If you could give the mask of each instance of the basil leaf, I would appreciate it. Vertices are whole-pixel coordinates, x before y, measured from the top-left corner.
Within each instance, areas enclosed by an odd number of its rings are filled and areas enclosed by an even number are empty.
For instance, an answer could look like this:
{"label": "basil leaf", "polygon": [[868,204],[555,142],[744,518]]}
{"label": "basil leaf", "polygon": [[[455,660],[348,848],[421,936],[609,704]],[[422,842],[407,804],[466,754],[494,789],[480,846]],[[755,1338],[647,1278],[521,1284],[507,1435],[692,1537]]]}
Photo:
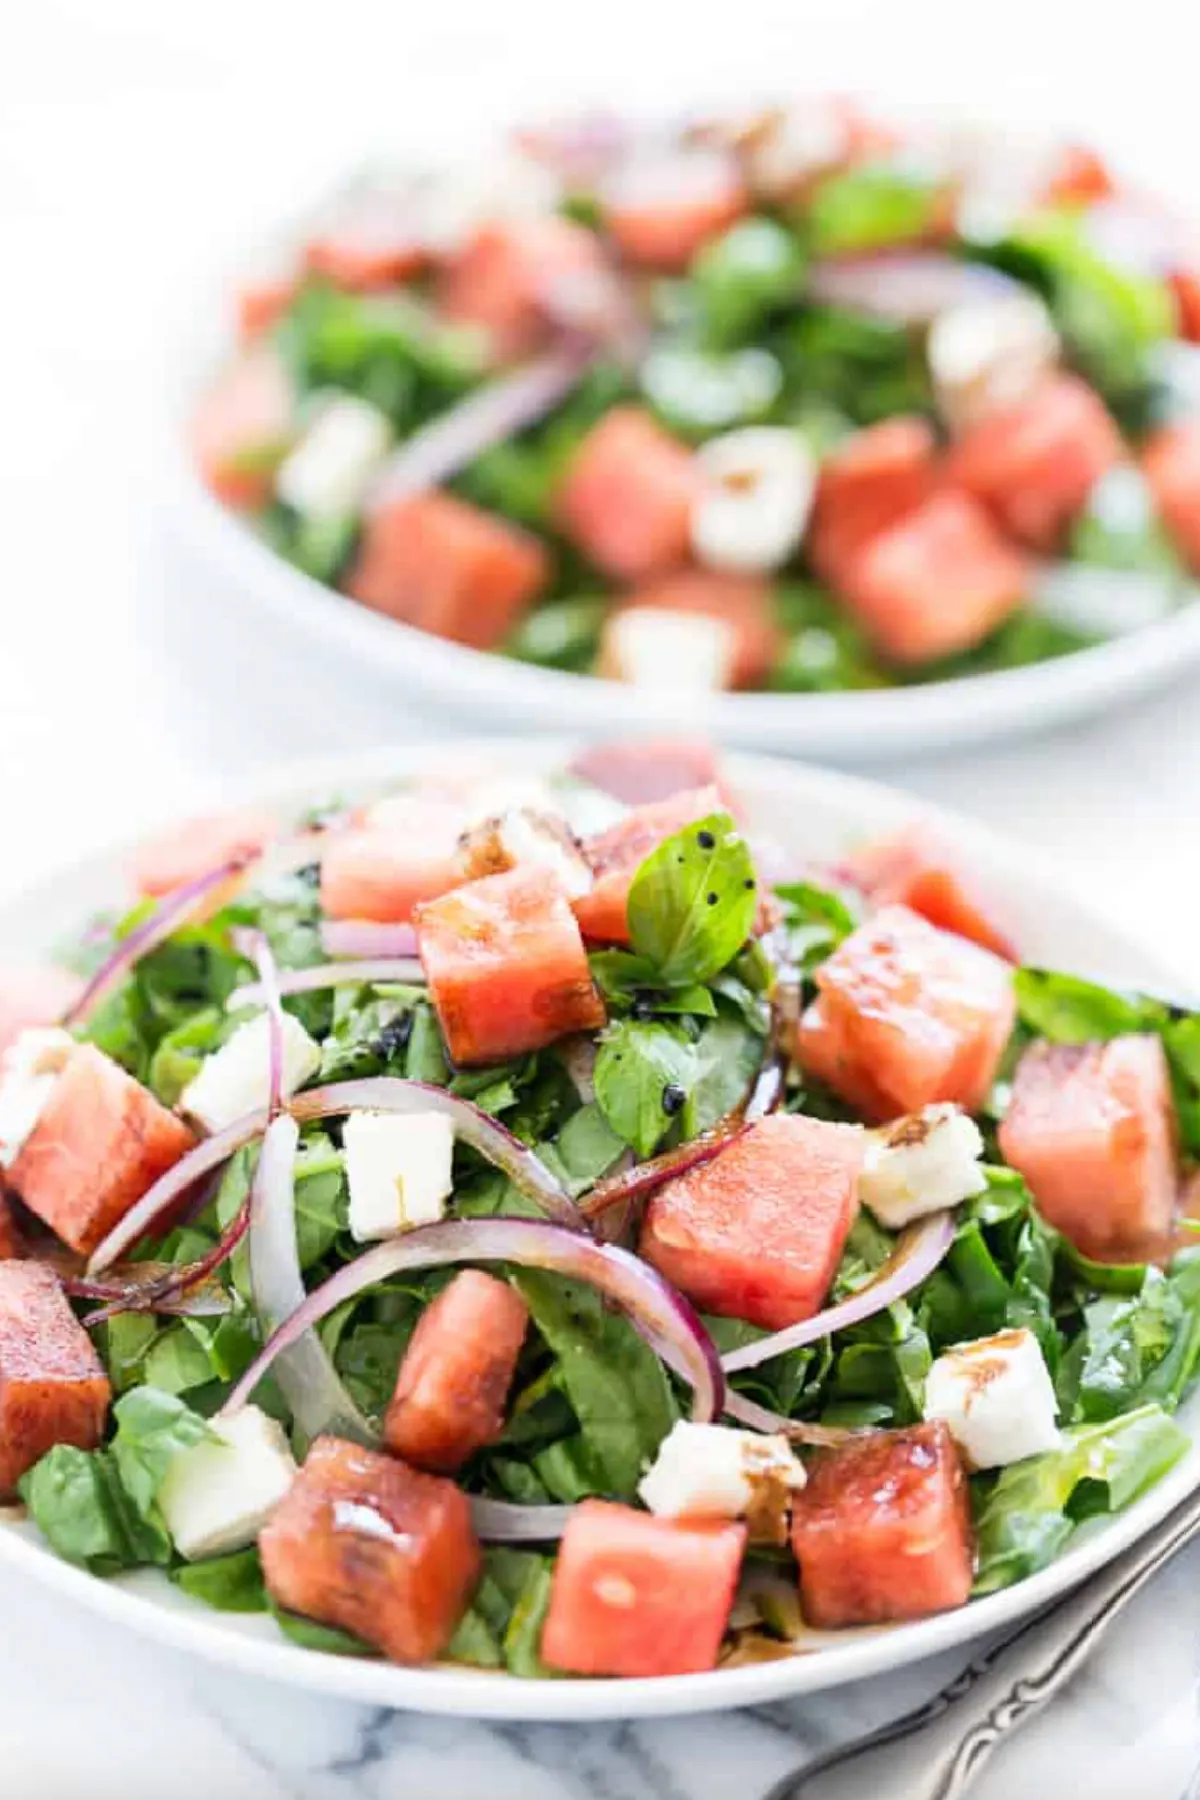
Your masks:
{"label": "basil leaf", "polygon": [[654,1154],[684,1105],[697,1072],[695,1046],[682,1027],[656,1020],[642,1021],[627,1019],[610,1026],[599,1047],[593,1076],[597,1102],[611,1130],[644,1159]]}
{"label": "basil leaf", "polygon": [[259,1554],[255,1546],[244,1550],[180,1566],[169,1571],[170,1580],[183,1592],[217,1610],[238,1613],[259,1613],[269,1609]]}
{"label": "basil leaf", "polygon": [[751,931],[758,903],[754,867],[749,848],[727,813],[709,815],[664,842],[644,861],[631,886],[627,907],[632,949],[655,966],[659,979],[673,986],[706,982],[721,971],[739,951]]}

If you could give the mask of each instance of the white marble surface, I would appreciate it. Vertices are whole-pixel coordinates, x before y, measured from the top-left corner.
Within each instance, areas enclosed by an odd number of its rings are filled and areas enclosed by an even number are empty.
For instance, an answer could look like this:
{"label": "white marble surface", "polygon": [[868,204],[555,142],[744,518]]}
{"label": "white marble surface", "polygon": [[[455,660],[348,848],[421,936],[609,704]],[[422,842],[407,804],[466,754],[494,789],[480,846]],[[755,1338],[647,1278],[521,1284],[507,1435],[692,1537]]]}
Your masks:
{"label": "white marble surface", "polygon": [[[941,0],[742,0],[736,11],[675,0],[608,0],[597,16],[535,0],[444,0],[429,10],[349,0],[315,15],[280,0],[211,0],[199,9],[142,0],[43,0],[5,14],[0,52],[0,519],[0,774],[6,830],[0,889],[169,808],[187,805],[269,759],[371,742],[384,727],[268,647],[168,538],[154,503],[162,377],[191,285],[287,193],[370,146],[454,135],[456,117],[630,95],[645,103],[678,92],[803,81],[907,87],[932,100],[983,94],[993,107],[1099,129],[1152,169],[1196,168],[1193,61],[1166,51],[1178,0],[1141,0],[1135,25],[1076,0],[1010,0],[983,32],[976,10]],[[754,1800],[806,1751],[905,1707],[954,1670],[944,1665],[800,1706],[633,1726],[492,1728],[374,1712],[236,1679],[100,1625],[9,1574],[0,1601],[0,1793],[8,1800],[395,1800]],[[1193,676],[1167,696],[1048,740],[884,772],[1023,835],[1034,854],[1053,856],[1115,916],[1146,931],[1198,985],[1200,678]],[[1095,1797],[1190,1795],[1200,1750],[1199,1552],[1136,1604],[1105,1653],[978,1789],[983,1800],[1048,1793],[1068,1782]],[[432,728],[408,712],[385,723],[397,738]]]}

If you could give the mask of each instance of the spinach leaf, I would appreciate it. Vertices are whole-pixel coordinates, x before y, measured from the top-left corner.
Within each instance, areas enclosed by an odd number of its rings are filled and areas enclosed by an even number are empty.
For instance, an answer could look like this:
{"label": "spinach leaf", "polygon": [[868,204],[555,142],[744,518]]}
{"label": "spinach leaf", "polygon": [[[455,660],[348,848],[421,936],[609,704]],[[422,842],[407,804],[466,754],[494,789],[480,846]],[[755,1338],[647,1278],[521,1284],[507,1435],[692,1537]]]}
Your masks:
{"label": "spinach leaf", "polygon": [[775,891],[785,910],[785,924],[788,935],[789,954],[803,975],[807,976],[837,948],[859,923],[859,915],[844,893],[807,881],[778,885]]}
{"label": "spinach leaf", "polygon": [[560,1387],[572,1406],[588,1454],[596,1493],[632,1500],[641,1473],[679,1414],[660,1360],[622,1315],[608,1309],[593,1289],[534,1270],[516,1270],[511,1277],[529,1307],[533,1323],[556,1360]]}
{"label": "spinach leaf", "polygon": [[601,631],[609,604],[603,596],[579,595],[549,602],[528,613],[512,633],[505,647],[510,656],[539,666],[581,673],[589,671],[598,653]]}
{"label": "spinach leaf", "polygon": [[335,1626],[326,1625],[280,1608],[269,1601],[269,1608],[282,1635],[296,1645],[328,1654],[364,1658],[378,1657],[379,1652],[356,1636]]}
{"label": "spinach leaf", "polygon": [[627,908],[632,949],[655,966],[659,979],[673,986],[707,982],[728,964],[748,938],[757,908],[757,888],[750,850],[728,814],[713,814],[664,841],[642,864],[630,888]]}
{"label": "spinach leaf", "polygon": [[1121,464],[1107,471],[1093,487],[1085,508],[1073,525],[1068,548],[1072,559],[1094,566],[1126,572],[1142,572],[1161,576],[1169,590],[1182,580],[1182,564],[1159,514],[1145,475],[1133,464]]}
{"label": "spinach leaf", "polygon": [[595,1063],[594,1079],[597,1102],[611,1130],[634,1149],[640,1159],[653,1155],[686,1102],[696,1071],[695,1045],[683,1027],[660,1021],[625,1019],[610,1025],[601,1040]]}
{"label": "spinach leaf", "polygon": [[923,236],[933,222],[940,197],[935,183],[885,163],[868,163],[825,178],[813,192],[805,221],[814,255],[825,256],[864,252],[913,241]]}
{"label": "spinach leaf", "polygon": [[217,1610],[238,1613],[260,1613],[268,1610],[268,1602],[258,1550],[251,1547],[230,1554],[178,1566],[169,1571],[170,1580],[183,1592]]}
{"label": "spinach leaf", "polygon": [[1200,1360],[1200,1251],[1187,1251],[1176,1259],[1169,1274],[1153,1267],[1146,1271],[1141,1291],[1136,1296],[1095,1300],[1085,1310],[1085,1328],[1076,1389],[1076,1416],[1083,1421],[1108,1420],[1151,1401],[1173,1412],[1195,1378]]}
{"label": "spinach leaf", "polygon": [[1160,1407],[1148,1404],[1109,1423],[1079,1425],[1063,1433],[1060,1449],[1008,1466],[984,1492],[977,1516],[978,1564],[974,1593],[986,1594],[1025,1578],[1054,1561],[1079,1521],[1094,1514],[1121,1511],[1172,1468],[1188,1448],[1188,1436]]}
{"label": "spinach leaf", "polygon": [[723,998],[719,1001],[715,1017],[701,1025],[693,1050],[693,1067],[680,1117],[683,1138],[691,1139],[712,1127],[744,1099],[761,1066],[767,1026],[765,1008],[760,1004],[749,1013]]}
{"label": "spinach leaf", "polygon": [[625,1141],[608,1122],[598,1102],[592,1102],[581,1107],[569,1118],[553,1141],[539,1145],[539,1155],[561,1179],[571,1195],[576,1198],[608,1173],[625,1153]]}
{"label": "spinach leaf", "polygon": [[641,388],[651,408],[669,432],[693,441],[768,418],[783,391],[784,375],[779,361],[768,349],[758,346],[719,352],[677,340],[664,342],[647,354],[640,371]]}
{"label": "spinach leaf", "polygon": [[794,302],[801,291],[808,261],[798,237],[777,221],[762,215],[744,219],[702,248],[691,265],[690,282],[706,338],[718,348],[741,342],[754,335],[773,312]]}

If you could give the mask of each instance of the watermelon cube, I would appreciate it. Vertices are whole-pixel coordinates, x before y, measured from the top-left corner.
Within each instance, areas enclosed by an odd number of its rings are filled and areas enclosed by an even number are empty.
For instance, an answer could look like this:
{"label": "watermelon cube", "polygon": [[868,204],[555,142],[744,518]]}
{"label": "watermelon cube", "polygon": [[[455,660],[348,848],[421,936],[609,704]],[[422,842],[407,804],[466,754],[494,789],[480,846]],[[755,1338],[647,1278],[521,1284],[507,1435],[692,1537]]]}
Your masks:
{"label": "watermelon cube", "polygon": [[714,1668],[729,1618],[747,1536],[745,1525],[711,1520],[663,1518],[604,1500],[586,1500],[573,1510],[562,1539],[554,1571],[549,1608],[541,1639],[541,1657],[551,1668],[582,1675],[642,1677],[686,1674]]}
{"label": "watermelon cube", "polygon": [[608,283],[609,275],[595,234],[563,218],[549,215],[501,221],[481,227],[447,266],[437,292],[440,309],[453,323],[475,327],[486,334],[496,361],[516,360],[537,350],[551,333],[558,296],[568,305],[575,294]]}
{"label": "watermelon cube", "polygon": [[417,905],[446,893],[466,878],[460,850],[462,810],[455,804],[414,794],[395,796],[373,809],[360,821],[329,835],[322,848],[320,887],[322,907],[331,918],[402,924],[411,920]]}
{"label": "watermelon cube", "polygon": [[816,971],[818,998],[802,1017],[797,1044],[800,1065],[875,1120],[886,1120],[942,1100],[978,1111],[992,1085],[1016,1015],[1011,967],[996,955],[932,925],[904,906],[889,904],[853,932]]}
{"label": "watermelon cube", "polygon": [[1105,1042],[1069,1045],[1038,1042],[1025,1051],[1016,1069],[1010,1102],[998,1135],[1004,1159],[1023,1174],[1044,1217],[1089,1256],[1099,1260],[1141,1261],[1162,1253],[1170,1231],[1179,1187],[1175,1121],[1169,1071],[1159,1037],[1132,1033]]}
{"label": "watermelon cube", "polygon": [[294,396],[285,368],[277,353],[266,344],[254,347],[225,369],[202,397],[190,421],[191,452],[202,480],[219,499],[234,508],[254,509],[265,505],[271,496],[274,473],[290,446],[295,430]]}
{"label": "watermelon cube", "polygon": [[12,1499],[19,1478],[55,1445],[64,1444],[87,1450],[95,1449],[103,1438],[111,1388],[90,1337],[73,1313],[55,1272],[38,1262],[0,1260],[0,1499]]}
{"label": "watermelon cube", "polygon": [[158,898],[227,862],[248,861],[262,851],[280,832],[277,816],[266,809],[247,807],[223,813],[194,817],[170,826],[141,843],[133,856],[130,874],[139,893]]}
{"label": "watermelon cube", "polygon": [[1016,960],[1013,944],[987,900],[978,894],[954,851],[931,828],[919,824],[865,846],[850,859],[846,871],[877,907],[897,903],[905,906],[940,928],[968,939],[1010,961]]}
{"label": "watermelon cube", "polygon": [[[1193,572],[1200,573],[1200,419],[1167,428],[1156,434],[1144,453],[1143,467],[1158,509],[1180,553]],[[1200,341],[1200,318],[1198,314],[1197,337]],[[1200,287],[1198,283],[1198,305],[1200,301]]]}
{"label": "watermelon cube", "polygon": [[81,985],[79,978],[54,964],[34,964],[0,966],[0,1055],[27,1029],[56,1024],[78,995]]}
{"label": "watermelon cube", "polygon": [[449,1480],[414,1470],[398,1460],[329,1436],[315,1441],[301,1470],[259,1536],[259,1546],[267,1591],[282,1608],[353,1633],[399,1664],[418,1664],[437,1656],[445,1647],[469,1601],[480,1572],[481,1559],[466,1496]]}
{"label": "watermelon cube", "polygon": [[936,442],[932,428],[924,418],[899,416],[857,431],[822,462],[808,540],[809,559],[823,579],[838,588],[847,568],[866,542],[920,507],[934,493],[937,477]]}
{"label": "watermelon cube", "polygon": [[304,257],[308,272],[345,291],[366,292],[381,290],[409,280],[427,267],[430,258],[421,238],[411,196],[399,191],[376,188],[348,196],[323,222],[305,246]]}
{"label": "watermelon cube", "polygon": [[1049,553],[1057,548],[1101,475],[1125,457],[1121,434],[1096,393],[1077,376],[1060,374],[1050,377],[1019,405],[988,415],[963,433],[950,456],[948,478],[985,505],[1004,529],[1037,551]]}
{"label": "watermelon cube", "polygon": [[471,882],[414,910],[418,947],[451,1061],[459,1065],[488,1064],[536,1050],[570,1032],[597,1029],[605,1023],[605,1009],[592,979],[579,927],[559,883],[547,868],[529,865]]}
{"label": "watermelon cube", "polygon": [[505,1421],[505,1405],[528,1322],[528,1308],[510,1284],[472,1268],[459,1273],[424,1311],[406,1351],[385,1420],[384,1437],[388,1450],[418,1467],[450,1474],[500,1435]]}
{"label": "watermelon cube", "polygon": [[719,789],[708,786],[679,792],[667,798],[639,806],[604,831],[585,841],[583,849],[595,877],[592,890],[575,901],[575,914],[585,937],[594,942],[625,943],[629,941],[627,906],[629,891],[643,862],[661,843],[693,822],[727,809]]}
{"label": "watermelon cube", "polygon": [[969,1597],[973,1578],[973,1548],[967,1487],[960,1456],[944,1423],[932,1422],[904,1429],[877,1433],[811,1459],[807,1486],[793,1499],[792,1548],[799,1564],[801,1602],[806,1622],[817,1628],[837,1628],[913,1620],[963,1605]]}
{"label": "watermelon cube", "polygon": [[83,1255],[90,1255],[129,1209],[161,1175],[190,1150],[195,1141],[189,1128],[118,1064],[91,1045],[80,1045],[72,1051],[40,1116],[9,1170],[10,1185],[26,1204],[59,1238]]}
{"label": "watermelon cube", "polygon": [[846,604],[889,661],[903,665],[919,665],[971,649],[989,635],[1023,601],[1031,576],[1024,557],[1004,541],[981,505],[963,493],[939,492],[914,511],[871,538],[843,566],[839,586]]}
{"label": "watermelon cube", "polygon": [[386,504],[367,516],[362,543],[344,584],[347,593],[365,605],[399,621],[477,649],[491,649],[500,644],[548,581],[549,565],[545,547],[529,532],[449,494],[429,491]]}
{"label": "watermelon cube", "polygon": [[716,148],[695,146],[629,160],[606,186],[603,201],[604,222],[623,259],[640,267],[667,273],[683,273],[702,246],[725,231],[748,211],[748,197],[736,160]]}
{"label": "watermelon cube", "polygon": [[799,1115],[776,1114],[762,1120],[713,1159],[665,1184],[648,1201],[638,1251],[702,1310],[747,1321],[777,1330],[815,1315],[823,1306],[857,1212],[859,1178],[865,1147],[862,1130]]}
{"label": "watermelon cube", "polygon": [[621,580],[640,580],[673,568],[686,561],[690,548],[690,512],[700,488],[700,476],[692,452],[668,435],[649,413],[634,405],[613,408],[588,434],[572,455],[558,499],[559,524],[569,539],[604,572]]}

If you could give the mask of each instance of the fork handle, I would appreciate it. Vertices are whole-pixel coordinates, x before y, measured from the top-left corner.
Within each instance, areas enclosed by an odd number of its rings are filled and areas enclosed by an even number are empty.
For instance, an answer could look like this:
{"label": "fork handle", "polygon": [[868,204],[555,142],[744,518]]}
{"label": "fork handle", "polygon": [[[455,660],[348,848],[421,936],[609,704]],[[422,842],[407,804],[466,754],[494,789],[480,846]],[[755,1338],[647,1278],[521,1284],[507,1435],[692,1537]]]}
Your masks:
{"label": "fork handle", "polygon": [[1147,1581],[1200,1530],[1200,1495],[1196,1495],[1091,1580],[976,1660],[926,1704],[869,1735],[818,1759],[774,1786],[765,1800],[860,1800],[867,1794],[887,1794],[890,1800],[961,1800],[1000,1745],[1065,1687],[1121,1611]]}

